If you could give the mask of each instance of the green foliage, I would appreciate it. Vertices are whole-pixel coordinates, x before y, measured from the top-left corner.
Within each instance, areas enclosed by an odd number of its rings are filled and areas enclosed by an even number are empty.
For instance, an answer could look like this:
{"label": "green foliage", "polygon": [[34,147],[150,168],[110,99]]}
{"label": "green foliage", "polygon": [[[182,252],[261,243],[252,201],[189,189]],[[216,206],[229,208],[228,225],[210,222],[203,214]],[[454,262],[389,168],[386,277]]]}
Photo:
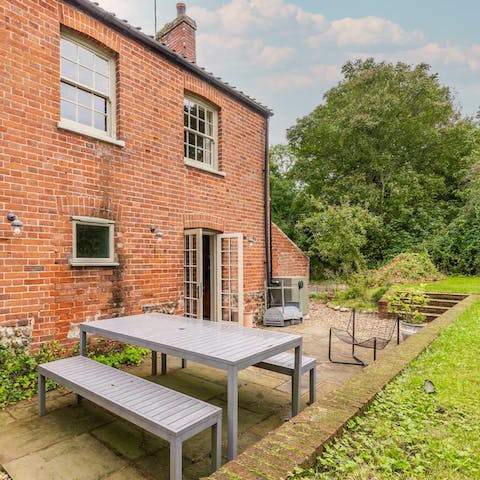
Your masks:
{"label": "green foliage", "polygon": [[[43,344],[38,353],[34,355],[30,355],[21,347],[0,345],[0,409],[5,408],[8,404],[13,404],[23,399],[30,399],[37,391],[37,368],[39,364],[51,361],[58,358],[62,355],[63,351],[61,347],[55,342]],[[47,389],[54,388],[55,383],[48,379],[46,385]]]}
{"label": "green foliage", "polygon": [[383,285],[402,284],[416,282],[432,281],[443,277],[431,260],[428,254],[424,253],[403,253],[398,255],[392,260],[384,266],[372,273],[373,281],[375,285]]}
{"label": "green foliage", "polygon": [[[55,360],[65,355],[63,348],[56,342],[42,344],[38,354],[31,355],[22,348],[11,346],[0,345],[0,409],[24,399],[30,399],[37,391],[37,370],[39,364]],[[143,348],[116,343],[101,339],[94,343],[89,344],[89,357],[105,364],[118,368],[122,365],[139,365],[143,359],[150,351]],[[46,384],[47,390],[55,389],[56,384],[48,378]]]}
{"label": "green foliage", "polygon": [[376,288],[372,290],[371,295],[370,295],[373,302],[378,303],[389,289],[390,288],[386,286],[382,286]]}
{"label": "green foliage", "polygon": [[[466,203],[459,213],[446,228],[441,230],[434,238],[429,247],[432,257],[443,271],[459,274],[480,275],[480,163],[476,163],[472,169],[468,185],[464,192]],[[475,157],[479,156],[478,152]]]}
{"label": "green foliage", "polygon": [[123,345],[118,343],[114,343],[107,340],[100,339],[88,349],[88,357],[104,364],[117,368],[123,365],[133,365],[137,366],[141,364],[144,357],[150,354],[150,350],[140,347],[129,345]]}
{"label": "green foliage", "polygon": [[[428,65],[410,66],[402,63],[390,64],[367,59],[345,63],[343,70],[344,79],[325,94],[325,101],[288,131],[288,145],[273,151],[274,164],[271,187],[274,220],[302,247],[310,253],[314,278],[329,274],[344,275],[363,267],[373,268],[401,252],[430,250],[443,267],[474,272],[479,267],[466,260],[478,250],[475,240],[480,238],[475,225],[472,233],[464,231],[466,253],[462,261],[455,264],[456,255],[454,233],[456,224],[452,224],[465,204],[464,183],[472,166],[478,159],[475,150],[478,144],[477,124],[471,119],[461,119],[449,88],[441,85],[436,74],[431,74]],[[345,248],[325,242],[324,224],[334,226],[333,213],[345,214],[357,230],[355,207],[366,212],[366,218],[375,220],[375,228],[360,233],[359,245],[347,235]],[[450,224],[452,234],[446,238],[435,239]],[[337,243],[352,229],[345,227],[338,232]],[[451,247],[451,253],[444,258],[440,254],[445,245]],[[478,218],[471,214],[463,225]],[[432,248],[433,237],[440,247]],[[314,233],[321,231],[319,243]],[[323,246],[329,247],[330,252],[324,253]]]}
{"label": "green foliage", "polygon": [[385,297],[388,302],[388,313],[394,313],[400,315],[401,320],[413,324],[421,324],[425,322],[426,317],[423,313],[418,311],[418,307],[425,306],[428,304],[428,298],[419,287],[410,287],[408,288],[398,289],[391,292]]}
{"label": "green foliage", "polygon": [[327,206],[314,201],[315,210],[311,211],[310,216],[304,219],[299,225],[308,241],[309,246],[308,253],[317,260],[317,266],[324,274],[337,275],[345,278],[357,272],[361,272],[365,267],[365,261],[363,250],[378,225],[378,220],[370,215],[366,209],[356,206],[351,206],[347,204],[338,206]]}
{"label": "green foliage", "polygon": [[[480,388],[480,356],[480,302],[457,319],[454,325],[443,332],[433,344],[396,379],[389,384],[376,398],[365,414],[350,421],[343,435],[326,448],[324,452],[317,460],[315,471],[297,469],[289,478],[319,480],[363,480],[378,479],[387,480],[414,479],[419,480],[480,479],[480,433],[478,392]],[[425,393],[423,386],[425,379],[432,381],[436,388],[436,394]]]}

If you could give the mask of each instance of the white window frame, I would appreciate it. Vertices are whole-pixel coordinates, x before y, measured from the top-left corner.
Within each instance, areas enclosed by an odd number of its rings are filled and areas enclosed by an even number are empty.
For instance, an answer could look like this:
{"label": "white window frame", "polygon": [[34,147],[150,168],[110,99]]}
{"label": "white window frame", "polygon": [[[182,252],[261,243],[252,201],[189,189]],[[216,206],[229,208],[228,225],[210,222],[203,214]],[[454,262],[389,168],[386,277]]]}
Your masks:
{"label": "white window frame", "polygon": [[[213,173],[221,176],[225,176],[224,172],[219,170],[218,147],[218,123],[219,109],[214,105],[205,101],[204,101],[193,95],[185,93],[184,99],[202,107],[213,113],[213,136],[208,135],[203,133],[198,130],[194,130],[188,127],[183,124],[183,130],[203,137],[211,141],[213,146],[211,151],[212,159],[212,163],[210,164],[184,156],[184,161],[185,165],[193,167]],[[184,142],[184,150],[185,148],[185,140]]]}
{"label": "white window frame", "polygon": [[[70,265],[75,266],[117,266],[120,264],[116,260],[114,249],[114,228],[115,222],[112,220],[96,217],[80,216],[71,216],[72,226],[72,254],[69,260]],[[107,226],[109,229],[109,252],[110,254],[108,258],[91,258],[77,257],[76,229],[77,225],[101,226],[103,227]]]}
{"label": "white window frame", "polygon": [[[100,96],[106,99],[107,103],[107,131],[83,124],[73,120],[60,117],[60,122],[57,124],[58,128],[82,134],[120,146],[124,147],[126,143],[116,138],[116,60],[112,55],[91,42],[89,42],[69,31],[62,30],[60,37],[83,47],[104,60],[108,62],[109,74],[109,92],[108,97],[103,93],[81,83],[63,77],[60,70],[60,87],[62,82]],[[63,61],[59,56],[59,62]]]}

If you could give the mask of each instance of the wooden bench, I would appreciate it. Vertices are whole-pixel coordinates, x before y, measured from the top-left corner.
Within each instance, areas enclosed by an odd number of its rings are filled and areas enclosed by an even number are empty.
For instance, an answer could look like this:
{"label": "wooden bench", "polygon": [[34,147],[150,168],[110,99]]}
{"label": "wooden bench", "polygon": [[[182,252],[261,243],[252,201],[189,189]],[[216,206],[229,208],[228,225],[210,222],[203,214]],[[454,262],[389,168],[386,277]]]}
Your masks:
{"label": "wooden bench", "polygon": [[79,395],[144,429],[170,442],[170,480],[182,480],[182,442],[211,426],[212,436],[212,468],[216,470],[221,465],[221,432],[222,410],[218,407],[180,393],[154,383],[81,356],[76,356],[39,365],[38,371],[39,391],[39,416],[45,415],[45,377],[51,378],[56,382],[70,389]]}
{"label": "wooden bench", "polygon": [[[256,367],[283,374],[288,375],[293,378],[294,373],[295,357],[293,353],[285,352],[271,357],[254,365]],[[316,395],[315,387],[316,383],[316,359],[311,357],[303,356],[300,371],[300,376],[309,371],[309,404],[315,403]],[[292,390],[292,397],[293,395],[293,388]],[[293,403],[293,397],[292,399],[292,405]]]}

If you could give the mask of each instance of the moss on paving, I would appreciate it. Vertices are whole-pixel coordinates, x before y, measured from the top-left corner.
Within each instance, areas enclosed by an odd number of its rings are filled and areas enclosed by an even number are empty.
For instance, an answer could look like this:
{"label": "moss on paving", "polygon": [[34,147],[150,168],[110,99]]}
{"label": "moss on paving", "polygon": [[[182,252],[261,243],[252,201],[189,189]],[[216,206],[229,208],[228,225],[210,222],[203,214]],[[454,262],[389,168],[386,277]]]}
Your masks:
{"label": "moss on paving", "polygon": [[[444,330],[426,351],[380,393],[365,414],[350,421],[342,437],[329,446],[318,460],[316,468],[308,470],[297,469],[292,477],[318,480],[329,479],[419,479],[480,479],[480,403],[478,399],[480,388],[480,302],[477,302],[460,316],[452,326]],[[437,392],[428,394],[424,389],[424,382],[428,379],[433,383]]]}

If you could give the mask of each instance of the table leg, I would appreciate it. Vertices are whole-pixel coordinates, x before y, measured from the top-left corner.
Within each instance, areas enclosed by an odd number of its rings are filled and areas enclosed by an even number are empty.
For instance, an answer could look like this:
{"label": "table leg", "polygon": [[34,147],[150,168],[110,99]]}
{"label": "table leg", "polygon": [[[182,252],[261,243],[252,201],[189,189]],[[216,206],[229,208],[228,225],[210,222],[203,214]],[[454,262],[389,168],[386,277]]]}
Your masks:
{"label": "table leg", "polygon": [[235,458],[237,454],[238,434],[238,373],[237,368],[231,367],[228,371],[228,404],[227,409],[228,419],[227,456],[228,460],[231,460]]}
{"label": "table leg", "polygon": [[151,353],[151,374],[152,376],[156,376],[157,374],[157,352],[152,350]]}
{"label": "table leg", "polygon": [[292,416],[296,416],[299,412],[300,401],[301,387],[301,377],[300,372],[302,353],[302,346],[301,344],[295,348],[295,363],[294,374],[292,380]]}
{"label": "table leg", "polygon": [[81,330],[80,333],[80,355],[85,356],[87,355],[87,334],[85,331]]}
{"label": "table leg", "polygon": [[166,375],[167,373],[167,355],[163,353],[161,353],[161,375]]}

